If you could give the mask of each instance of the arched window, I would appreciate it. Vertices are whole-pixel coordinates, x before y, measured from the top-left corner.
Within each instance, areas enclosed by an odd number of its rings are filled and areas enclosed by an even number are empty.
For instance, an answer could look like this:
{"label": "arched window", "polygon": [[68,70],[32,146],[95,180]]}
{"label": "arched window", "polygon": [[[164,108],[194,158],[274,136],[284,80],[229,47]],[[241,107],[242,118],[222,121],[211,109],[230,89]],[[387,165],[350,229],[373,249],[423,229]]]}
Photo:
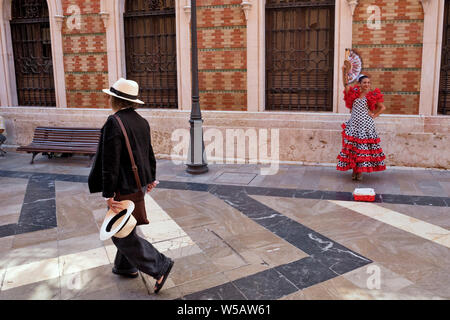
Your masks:
{"label": "arched window", "polygon": [[10,24],[14,61],[16,81],[18,104],[22,106],[56,106],[51,44],[49,14],[48,8],[46,0],[13,0],[11,5],[12,13]]}
{"label": "arched window", "polygon": [[127,0],[125,4],[124,22],[126,66],[127,78],[139,82],[141,99],[145,102],[145,106],[151,108],[178,108],[177,79],[176,36],[175,0]]}
{"label": "arched window", "polygon": [[335,4],[335,0],[267,0],[266,5],[266,110],[312,111],[333,112],[333,87]]}

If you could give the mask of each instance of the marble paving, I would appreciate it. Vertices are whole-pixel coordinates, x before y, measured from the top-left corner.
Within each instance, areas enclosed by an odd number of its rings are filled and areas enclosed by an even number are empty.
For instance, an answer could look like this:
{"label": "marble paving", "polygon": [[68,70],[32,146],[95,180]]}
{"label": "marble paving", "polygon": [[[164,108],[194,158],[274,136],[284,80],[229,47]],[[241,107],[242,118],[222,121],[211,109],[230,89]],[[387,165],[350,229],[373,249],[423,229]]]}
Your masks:
{"label": "marble paving", "polygon": [[[145,200],[151,224],[138,227],[138,233],[175,261],[175,267],[159,296],[152,293],[154,279],[142,273],[135,279],[125,279],[110,273],[116,249],[111,240],[103,242],[99,240],[99,231],[106,209],[100,194],[89,194],[86,181],[90,169],[87,157],[58,158],[50,159],[38,156],[34,165],[29,165],[30,155],[8,152],[8,156],[0,159],[1,202],[0,217],[0,300],[25,299],[63,300],[72,299],[133,299],[228,299],[245,300],[278,299],[295,300],[338,299],[450,299],[450,209],[450,175],[449,171],[390,168],[385,172],[365,176],[363,182],[351,182],[350,174],[338,172],[333,167],[281,166],[277,175],[261,176],[261,165],[210,165],[209,173],[199,176],[187,175],[184,167],[165,160],[158,160],[158,179],[162,182]],[[351,193],[355,187],[373,187],[378,194],[375,203],[353,202]]]}

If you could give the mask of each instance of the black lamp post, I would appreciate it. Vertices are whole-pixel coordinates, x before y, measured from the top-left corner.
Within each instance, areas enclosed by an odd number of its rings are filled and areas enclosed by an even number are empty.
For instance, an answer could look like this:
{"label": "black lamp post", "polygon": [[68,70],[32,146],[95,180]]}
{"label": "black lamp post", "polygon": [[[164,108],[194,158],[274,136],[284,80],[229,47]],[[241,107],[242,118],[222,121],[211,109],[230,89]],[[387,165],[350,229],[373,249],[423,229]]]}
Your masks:
{"label": "black lamp post", "polygon": [[191,27],[192,49],[192,105],[190,119],[190,141],[187,164],[187,172],[191,174],[201,174],[208,171],[206,160],[202,126],[203,122],[201,114],[200,105],[198,73],[198,56],[197,33],[197,29],[196,0],[191,0]]}

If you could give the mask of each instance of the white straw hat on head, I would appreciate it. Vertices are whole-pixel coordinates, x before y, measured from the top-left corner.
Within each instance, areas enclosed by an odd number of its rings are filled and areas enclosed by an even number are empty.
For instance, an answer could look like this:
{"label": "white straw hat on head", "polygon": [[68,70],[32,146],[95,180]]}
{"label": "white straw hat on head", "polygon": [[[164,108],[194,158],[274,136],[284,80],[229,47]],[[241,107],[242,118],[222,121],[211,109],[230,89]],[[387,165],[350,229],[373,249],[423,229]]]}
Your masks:
{"label": "white straw hat on head", "polygon": [[133,230],[136,226],[137,222],[132,213],[134,211],[135,205],[132,201],[125,200],[120,202],[124,205],[125,209],[116,214],[110,208],[108,211],[100,229],[100,240],[104,241],[112,237],[123,238],[129,235]]}
{"label": "white straw hat on head", "polygon": [[110,89],[103,89],[103,92],[109,95],[122,99],[136,103],[141,104],[145,104],[144,102],[138,99],[139,87],[138,83],[132,80],[128,80],[121,78],[117,81],[116,81]]}

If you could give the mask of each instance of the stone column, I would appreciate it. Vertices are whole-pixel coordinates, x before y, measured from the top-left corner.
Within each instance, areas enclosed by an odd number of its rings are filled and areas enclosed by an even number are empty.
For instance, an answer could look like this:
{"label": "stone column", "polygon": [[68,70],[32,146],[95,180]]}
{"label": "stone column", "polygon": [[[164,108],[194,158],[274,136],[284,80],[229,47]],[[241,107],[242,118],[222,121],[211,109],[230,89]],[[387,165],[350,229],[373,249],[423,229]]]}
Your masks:
{"label": "stone column", "polygon": [[65,20],[64,17],[61,1],[55,0],[47,0],[49,12],[52,54],[55,88],[56,106],[59,108],[66,108],[67,106],[66,88],[64,68],[64,60],[62,38],[62,28]]}
{"label": "stone column", "polygon": [[343,80],[342,68],[344,64],[345,54],[345,48],[352,48],[353,18],[353,13],[359,1],[353,0],[346,0],[347,4],[343,1],[336,1],[335,10],[335,49],[334,72],[334,81],[333,112],[338,113],[348,113],[348,110],[343,99],[343,93],[344,89]]}
{"label": "stone column", "polygon": [[443,31],[444,9],[445,4],[444,0],[421,0],[424,11],[423,51],[422,58],[421,89],[419,112],[420,115],[437,115],[439,95],[439,89],[442,43]]}
{"label": "stone column", "polygon": [[0,106],[17,106],[18,102],[17,97],[17,92],[15,74],[13,52],[10,26],[11,14],[11,0],[2,0],[0,3],[0,76]]}
{"label": "stone column", "polygon": [[189,31],[191,16],[191,11],[190,0],[180,0],[176,2],[176,34],[177,56],[178,100],[179,110],[191,110],[191,60],[190,31]]}
{"label": "stone column", "polygon": [[246,16],[247,24],[247,105],[248,103],[247,111],[252,112],[265,111],[265,6],[266,0],[248,0],[241,3]]}

